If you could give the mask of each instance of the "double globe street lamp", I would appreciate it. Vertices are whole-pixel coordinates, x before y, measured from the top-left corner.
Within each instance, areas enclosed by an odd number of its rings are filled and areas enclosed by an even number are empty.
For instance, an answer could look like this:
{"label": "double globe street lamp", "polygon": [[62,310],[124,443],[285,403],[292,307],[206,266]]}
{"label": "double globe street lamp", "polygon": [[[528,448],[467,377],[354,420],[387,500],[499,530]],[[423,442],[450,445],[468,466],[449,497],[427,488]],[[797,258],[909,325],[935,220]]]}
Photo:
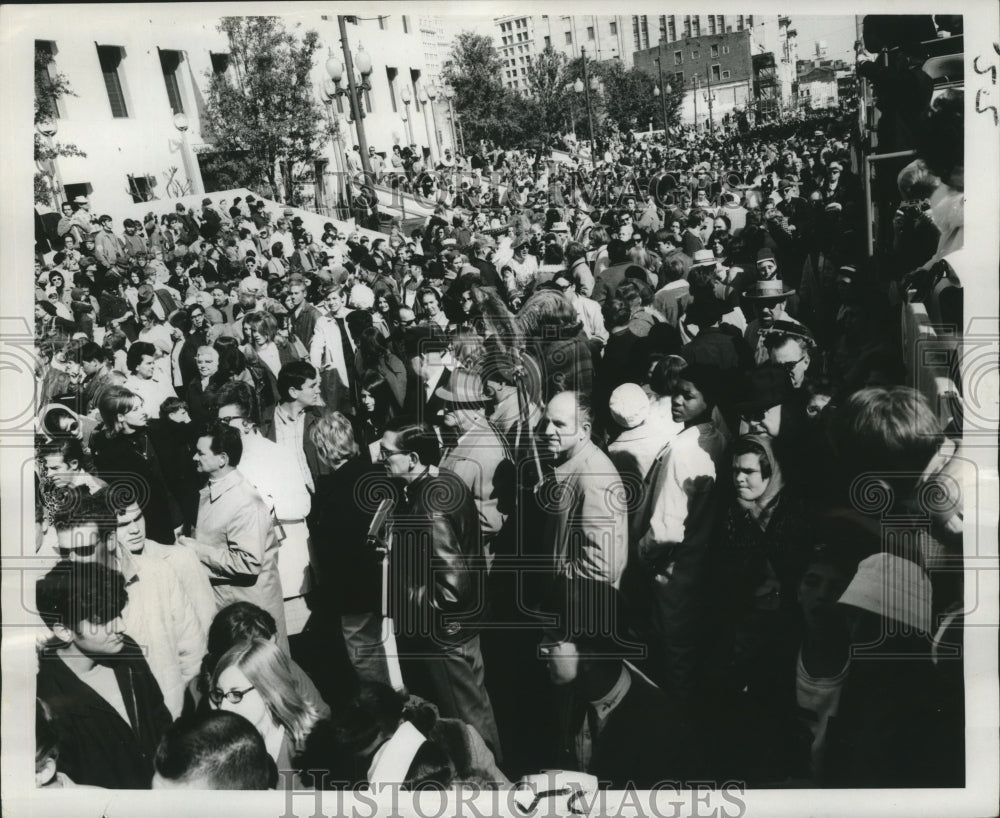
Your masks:
{"label": "double globe street lamp", "polygon": [[[362,166],[367,177],[372,173],[368,155],[368,148],[364,125],[365,113],[360,94],[371,90],[369,79],[372,72],[372,60],[360,44],[356,58],[352,57],[347,36],[345,16],[338,16],[344,62],[331,53],[326,63],[326,70],[333,83],[333,94],[329,95],[331,100],[336,97],[344,95],[348,96],[351,112],[351,118],[355,121]],[[345,75],[347,79],[347,88],[340,87]],[[355,68],[360,76],[360,83],[355,73]],[[324,94],[329,89],[324,87]]]}

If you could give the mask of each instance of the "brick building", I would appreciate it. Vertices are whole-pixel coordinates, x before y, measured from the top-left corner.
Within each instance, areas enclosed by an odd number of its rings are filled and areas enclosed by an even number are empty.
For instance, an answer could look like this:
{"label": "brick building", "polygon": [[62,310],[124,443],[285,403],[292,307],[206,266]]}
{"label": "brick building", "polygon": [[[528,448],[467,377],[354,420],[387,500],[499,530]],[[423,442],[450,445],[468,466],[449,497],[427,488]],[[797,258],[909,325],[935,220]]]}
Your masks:
{"label": "brick building", "polygon": [[681,39],[671,42],[662,40],[656,47],[634,53],[634,65],[658,82],[661,68],[664,85],[669,83],[674,89],[684,87],[685,94],[680,113],[682,123],[704,126],[719,123],[724,115],[738,108],[746,108],[753,97],[753,73],[751,32],[744,30]]}

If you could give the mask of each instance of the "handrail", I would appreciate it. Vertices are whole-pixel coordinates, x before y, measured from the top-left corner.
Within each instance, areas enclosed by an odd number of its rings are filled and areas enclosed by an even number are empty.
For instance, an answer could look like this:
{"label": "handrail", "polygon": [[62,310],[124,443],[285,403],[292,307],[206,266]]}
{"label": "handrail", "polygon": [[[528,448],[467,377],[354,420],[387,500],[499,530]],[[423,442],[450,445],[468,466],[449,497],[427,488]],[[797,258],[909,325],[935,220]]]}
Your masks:
{"label": "handrail", "polygon": [[882,154],[876,154],[865,157],[866,161],[869,163],[889,159],[901,158],[916,155],[916,151],[912,149],[908,150]]}

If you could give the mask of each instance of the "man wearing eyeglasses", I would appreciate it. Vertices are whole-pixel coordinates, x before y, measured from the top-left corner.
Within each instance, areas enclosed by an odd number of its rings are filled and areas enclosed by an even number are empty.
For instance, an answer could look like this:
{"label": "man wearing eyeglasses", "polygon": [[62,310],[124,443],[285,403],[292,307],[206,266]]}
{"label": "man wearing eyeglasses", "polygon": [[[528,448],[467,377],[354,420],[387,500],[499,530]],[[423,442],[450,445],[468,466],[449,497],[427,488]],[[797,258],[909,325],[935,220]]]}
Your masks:
{"label": "man wearing eyeglasses", "polygon": [[392,420],[381,438],[380,457],[390,477],[402,485],[402,499],[393,518],[393,546],[390,558],[392,594],[397,609],[392,611],[403,678],[408,690],[437,704],[442,716],[461,719],[475,728],[500,761],[499,736],[490,697],[486,690],[479,621],[485,608],[486,571],[479,516],[471,491],[457,474],[439,466],[440,452],[437,436],[428,424],[404,417]]}
{"label": "man wearing eyeglasses", "polygon": [[50,707],[60,726],[59,770],[78,785],[123,789],[149,789],[153,774],[153,758],[158,742],[172,720],[152,671],[136,641],[126,635],[122,615],[129,597],[122,574],[100,563],[62,561],[37,582],[35,592],[36,608],[52,634],[52,646],[40,654],[36,694]]}
{"label": "man wearing eyeglasses", "polygon": [[769,362],[781,367],[789,374],[793,389],[801,389],[811,362],[810,352],[815,346],[809,333],[805,328],[786,321],[777,321],[763,339]]}
{"label": "man wearing eyeglasses", "polygon": [[[122,574],[128,594],[128,602],[122,614],[124,629],[143,649],[170,713],[175,718],[181,714],[186,684],[197,675],[206,649],[206,632],[196,616],[194,603],[182,587],[175,571],[164,561],[141,553],[145,544],[145,526],[141,511],[134,495],[136,487],[123,485],[92,495],[87,488],[71,490],[54,519],[60,558],[72,562],[99,563]],[[133,500],[123,505],[117,499],[133,491]]]}

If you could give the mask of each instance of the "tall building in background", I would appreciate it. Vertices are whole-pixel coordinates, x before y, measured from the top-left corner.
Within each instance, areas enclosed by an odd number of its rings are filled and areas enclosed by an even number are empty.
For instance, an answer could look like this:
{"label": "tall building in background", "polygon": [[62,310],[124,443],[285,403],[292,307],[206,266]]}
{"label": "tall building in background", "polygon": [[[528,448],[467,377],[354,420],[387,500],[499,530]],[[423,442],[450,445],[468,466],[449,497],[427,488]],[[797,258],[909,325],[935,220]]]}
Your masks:
{"label": "tall building in background", "polygon": [[512,15],[494,18],[493,37],[502,61],[502,81],[508,88],[523,91],[527,88],[527,69],[533,57],[549,46],[571,58],[579,57],[582,46],[589,56],[599,61],[618,60],[627,68],[635,65],[635,54],[655,47],[662,41],[669,43],[696,38],[743,32],[749,32],[750,55],[772,51],[779,66],[778,75],[789,96],[795,76],[795,57],[787,53],[786,43],[795,33],[789,31],[790,18],[776,16],[740,15],[630,15],[605,16],[585,15]]}
{"label": "tall building in background", "polygon": [[445,66],[451,59],[451,35],[446,31],[445,22],[441,16],[419,16],[417,22],[424,53],[424,66],[427,77],[437,80],[441,78]]}

